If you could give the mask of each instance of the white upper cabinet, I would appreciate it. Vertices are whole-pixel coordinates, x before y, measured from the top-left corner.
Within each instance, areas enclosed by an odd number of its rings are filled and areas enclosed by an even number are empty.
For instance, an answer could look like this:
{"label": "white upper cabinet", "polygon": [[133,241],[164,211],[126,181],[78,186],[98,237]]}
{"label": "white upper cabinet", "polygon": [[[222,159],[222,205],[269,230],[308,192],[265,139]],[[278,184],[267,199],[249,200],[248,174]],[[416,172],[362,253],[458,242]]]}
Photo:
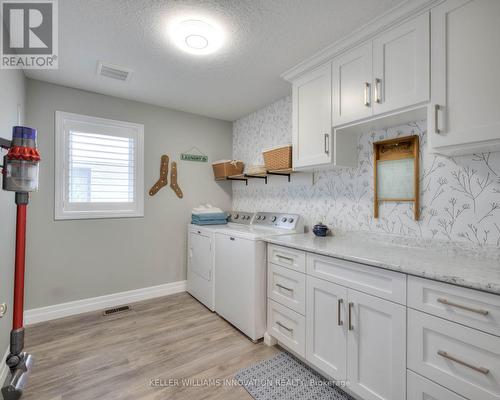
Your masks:
{"label": "white upper cabinet", "polygon": [[500,69],[500,53],[499,49],[500,31],[500,0],[448,0],[431,10],[431,25],[432,43],[431,48],[432,70],[431,106],[429,110],[429,141],[431,149],[435,152],[450,155],[455,155],[500,149],[500,81],[497,76]]}
{"label": "white upper cabinet", "polygon": [[373,41],[373,114],[379,114],[429,101],[430,83],[430,38],[429,13],[425,13],[384,33]]}
{"label": "white upper cabinet", "polygon": [[302,76],[293,83],[293,131],[292,135],[293,147],[293,162],[294,168],[312,167],[332,162],[332,144],[331,135],[332,127],[331,114],[332,106],[331,83],[331,64],[328,63]]}
{"label": "white upper cabinet", "polygon": [[368,117],[372,115],[371,89],[372,73],[372,42],[349,51],[333,60],[332,66],[333,118],[333,125],[336,126],[356,120]]}

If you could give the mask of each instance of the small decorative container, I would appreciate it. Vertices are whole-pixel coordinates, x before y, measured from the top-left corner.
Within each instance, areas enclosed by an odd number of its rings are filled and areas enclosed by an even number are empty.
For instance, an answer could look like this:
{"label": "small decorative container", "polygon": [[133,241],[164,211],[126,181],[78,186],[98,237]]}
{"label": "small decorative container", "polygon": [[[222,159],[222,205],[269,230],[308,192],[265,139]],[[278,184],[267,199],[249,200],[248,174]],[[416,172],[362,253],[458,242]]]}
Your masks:
{"label": "small decorative container", "polygon": [[315,225],[314,224],[313,231],[314,235],[320,237],[324,237],[328,235],[329,229],[329,228],[321,222]]}
{"label": "small decorative container", "polygon": [[267,170],[279,170],[288,169],[292,168],[292,144],[287,145],[274,147],[263,150],[263,155],[265,166]]}
{"label": "small decorative container", "polygon": [[237,160],[220,160],[222,161],[217,161],[212,164],[214,175],[215,180],[224,180],[229,176],[238,175],[242,174],[244,169],[244,162]]}

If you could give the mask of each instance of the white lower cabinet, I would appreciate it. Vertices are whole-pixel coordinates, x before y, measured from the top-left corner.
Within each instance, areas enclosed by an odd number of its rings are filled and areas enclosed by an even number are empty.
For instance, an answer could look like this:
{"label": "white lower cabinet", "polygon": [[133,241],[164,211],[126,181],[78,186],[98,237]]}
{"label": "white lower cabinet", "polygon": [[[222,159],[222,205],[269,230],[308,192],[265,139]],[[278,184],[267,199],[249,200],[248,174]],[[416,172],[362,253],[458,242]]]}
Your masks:
{"label": "white lower cabinet", "polygon": [[400,400],[405,399],[406,393],[406,307],[353,290],[348,290],[348,316],[347,320],[348,328],[347,342],[348,366],[347,376],[350,390],[366,400]]}
{"label": "white lower cabinet", "polygon": [[347,314],[347,288],[312,277],[308,276],[306,288],[307,297],[306,320],[306,359],[312,364],[328,375],[338,380],[345,380],[347,376],[347,324],[346,320]]}
{"label": "white lower cabinet", "polygon": [[472,400],[500,400],[500,337],[481,332],[471,328],[411,309],[408,314],[408,368]]}
{"label": "white lower cabinet", "polygon": [[407,371],[407,400],[466,400],[465,398],[458,395],[451,391],[446,389],[439,385],[409,370]]}
{"label": "white lower cabinet", "polygon": [[406,388],[406,307],[332,283],[308,276],[306,291],[307,295],[306,322],[306,360],[336,380],[348,380],[352,392],[367,400],[401,400],[405,398]]}
{"label": "white lower cabinet", "polygon": [[270,299],[268,299],[268,312],[267,333],[301,357],[305,357],[305,317]]}
{"label": "white lower cabinet", "polygon": [[[304,358],[313,367],[331,379],[348,382],[348,390],[362,400],[500,400],[500,335],[498,329],[498,296],[452,285],[369,266],[273,245],[269,266],[268,318],[267,333],[282,345]],[[286,267],[274,265],[271,260],[282,262],[278,255],[290,259]],[[406,285],[408,281],[408,303],[406,297]]]}

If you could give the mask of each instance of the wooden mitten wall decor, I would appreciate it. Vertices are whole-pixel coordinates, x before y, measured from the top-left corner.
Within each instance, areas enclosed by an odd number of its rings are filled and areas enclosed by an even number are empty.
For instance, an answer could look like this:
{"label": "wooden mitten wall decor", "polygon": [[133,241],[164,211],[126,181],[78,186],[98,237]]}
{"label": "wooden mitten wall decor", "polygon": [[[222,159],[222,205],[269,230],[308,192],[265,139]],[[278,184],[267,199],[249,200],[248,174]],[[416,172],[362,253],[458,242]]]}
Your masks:
{"label": "wooden mitten wall decor", "polygon": [[182,199],[183,197],[183,193],[179,186],[178,187],[177,176],[177,164],[176,162],[172,162],[171,166],[171,170],[170,181],[171,181],[170,186],[177,196]]}
{"label": "wooden mitten wall decor", "polygon": [[157,182],[153,185],[149,191],[149,195],[152,196],[156,194],[160,189],[168,184],[168,169],[169,159],[168,155],[162,155],[161,158],[160,173],[160,177]]}

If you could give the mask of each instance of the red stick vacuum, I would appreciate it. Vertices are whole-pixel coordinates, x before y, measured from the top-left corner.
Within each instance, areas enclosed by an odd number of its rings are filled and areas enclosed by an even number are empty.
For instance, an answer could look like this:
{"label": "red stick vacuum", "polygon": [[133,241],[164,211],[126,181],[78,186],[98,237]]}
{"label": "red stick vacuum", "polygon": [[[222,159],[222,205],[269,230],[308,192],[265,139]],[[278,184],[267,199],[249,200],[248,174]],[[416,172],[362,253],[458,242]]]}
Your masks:
{"label": "red stick vacuum", "polygon": [[31,128],[16,126],[13,130],[12,141],[0,140],[0,147],[9,149],[8,154],[4,157],[4,161],[2,173],[3,177],[3,190],[14,191],[17,208],[14,292],[13,307],[13,325],[10,340],[10,353],[7,358],[6,363],[11,371],[2,388],[2,394],[5,400],[17,400],[21,398],[33,365],[33,357],[24,351],[24,327],[23,323],[24,301],[25,259],[26,235],[26,219],[27,205],[29,201],[29,192],[38,190],[38,171],[40,159],[36,143],[37,130]]}

